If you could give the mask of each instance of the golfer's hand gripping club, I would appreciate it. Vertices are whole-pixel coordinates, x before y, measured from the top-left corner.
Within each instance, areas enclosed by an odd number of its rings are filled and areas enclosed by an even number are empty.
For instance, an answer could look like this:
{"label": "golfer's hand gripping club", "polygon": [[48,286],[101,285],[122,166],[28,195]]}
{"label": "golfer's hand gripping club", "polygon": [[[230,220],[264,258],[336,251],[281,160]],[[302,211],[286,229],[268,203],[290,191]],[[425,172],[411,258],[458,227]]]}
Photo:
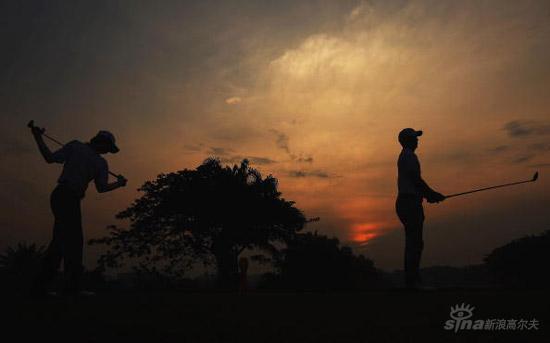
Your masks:
{"label": "golfer's hand gripping club", "polygon": [[117,180],[117,184],[118,183],[120,187],[125,187],[127,184],[127,180],[124,176],[120,175],[118,175],[116,176]]}
{"label": "golfer's hand gripping club", "polygon": [[44,135],[45,131],[45,129],[44,128],[40,128],[34,125],[34,121],[32,119],[27,125],[31,130],[32,134],[36,136],[39,135]]}
{"label": "golfer's hand gripping club", "polygon": [[428,202],[431,203],[438,203],[444,201],[446,198],[446,196],[438,192],[433,192],[427,199]]}
{"label": "golfer's hand gripping club", "polygon": [[[34,120],[30,120],[27,125],[28,128],[30,128],[33,135],[40,135],[45,137],[51,141],[59,145],[59,146],[63,146],[65,144],[46,134],[45,133],[45,128],[40,128],[34,125]],[[117,178],[117,181],[121,187],[122,187],[126,186],[127,182],[126,178],[120,174],[112,173],[114,172],[109,171],[109,174],[114,177]]]}

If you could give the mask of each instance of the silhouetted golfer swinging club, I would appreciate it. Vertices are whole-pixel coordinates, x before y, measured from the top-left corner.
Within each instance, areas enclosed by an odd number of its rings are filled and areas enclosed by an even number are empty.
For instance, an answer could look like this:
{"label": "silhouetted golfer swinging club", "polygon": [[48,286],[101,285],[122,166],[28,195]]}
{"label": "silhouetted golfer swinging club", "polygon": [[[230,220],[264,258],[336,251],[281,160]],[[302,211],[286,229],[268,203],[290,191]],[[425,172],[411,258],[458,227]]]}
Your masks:
{"label": "silhouetted golfer swinging club", "polygon": [[[27,127],[31,128],[31,130],[34,128],[38,129],[41,131],[41,135],[45,137],[54,142],[60,146],[64,146],[65,144],[50,136],[46,134],[45,133],[45,129],[43,128],[39,128],[34,125],[34,120],[32,120],[28,122]],[[108,171],[109,174],[117,178],[122,175],[119,175],[114,173],[110,171]]]}
{"label": "silhouetted golfer swinging club", "polygon": [[[83,233],[81,219],[81,201],[84,197],[89,183],[93,180],[99,193],[108,192],[126,186],[127,180],[122,176],[109,172],[107,161],[100,155],[108,153],[116,153],[120,150],[116,145],[114,135],[107,131],[99,131],[90,141],[85,143],[75,140],[64,144],[49,136],[45,135],[45,129],[36,127],[32,119],[27,125],[31,130],[40,153],[46,162],[63,164],[63,170],[50,197],[50,204],[55,219],[52,239],[44,255],[38,274],[33,283],[31,292],[34,296],[41,297],[47,294],[48,285],[54,279],[62,259],[64,264],[64,282],[63,293],[67,295],[79,295],[83,294],[80,290],[80,281],[83,270],[82,262],[83,254]],[[62,146],[56,151],[52,152],[45,142],[43,136]],[[117,178],[116,182],[109,182],[109,174]]]}
{"label": "silhouetted golfer swinging club", "polygon": [[532,179],[521,181],[510,183],[504,184],[488,187],[472,190],[464,192],[447,195],[446,198],[448,198],[455,197],[472,193],[484,191],[499,188],[528,183],[537,181],[539,173],[537,172],[533,175]]}

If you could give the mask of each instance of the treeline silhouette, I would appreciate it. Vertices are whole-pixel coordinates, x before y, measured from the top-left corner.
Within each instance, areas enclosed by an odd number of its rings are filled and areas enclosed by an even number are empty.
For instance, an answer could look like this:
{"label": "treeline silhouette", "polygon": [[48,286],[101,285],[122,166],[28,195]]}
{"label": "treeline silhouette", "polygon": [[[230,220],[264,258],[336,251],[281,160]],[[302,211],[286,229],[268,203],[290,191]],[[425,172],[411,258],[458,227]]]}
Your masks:
{"label": "treeline silhouette", "polygon": [[[319,218],[307,218],[294,202],[283,198],[278,189],[278,180],[271,175],[264,177],[244,159],[239,165],[223,166],[216,158],[209,158],[195,169],[159,175],[155,180],[146,182],[140,188],[142,195],[116,217],[129,222],[129,227],[110,226],[107,236],[91,240],[90,244],[104,245],[108,250],[99,258],[97,269],[84,272],[84,284],[95,289],[129,288],[148,289],[168,288],[195,289],[204,287],[200,280],[190,278],[189,272],[198,266],[216,270],[215,289],[237,289],[239,285],[239,260],[245,250],[252,261],[270,266],[272,271],[265,273],[256,287],[264,289],[314,290],[353,290],[392,287],[399,273],[386,273],[376,268],[373,261],[361,255],[356,255],[349,247],[341,246],[338,239],[311,232],[302,232],[306,225]],[[550,230],[539,235],[520,238],[494,250],[487,255],[482,265],[459,268],[442,266],[422,269],[426,281],[446,285],[483,285],[519,287],[548,287],[550,278],[541,268],[540,264],[550,259]],[[24,291],[30,284],[45,249],[34,244],[20,244],[0,254],[0,273],[3,288]],[[131,272],[124,273],[126,281],[106,281],[105,272],[109,269],[116,270],[126,264],[131,264]]]}
{"label": "treeline silhouette", "polygon": [[[362,290],[374,288],[387,288],[398,287],[402,279],[402,271],[386,272],[375,268],[373,261],[362,256],[353,254],[350,248],[341,246],[336,238],[332,238],[316,233],[298,233],[287,246],[278,250],[269,261],[273,266],[273,270],[262,275],[257,285],[257,289],[276,290]],[[467,287],[548,288],[550,284],[550,277],[540,265],[549,259],[550,245],[550,229],[540,234],[522,237],[495,249],[487,255],[482,264],[459,267],[445,266],[434,266],[421,269],[424,282],[441,287]],[[84,273],[83,282],[86,287],[98,290],[129,289],[140,290],[185,289],[189,290],[212,289],[212,286],[200,278],[193,279],[166,274],[154,266],[147,268],[136,266],[129,272],[119,274],[124,278],[109,280],[104,276],[104,269],[98,268]],[[31,244],[21,243],[14,247],[9,247],[0,257],[0,275],[2,290],[23,292],[27,290],[44,252],[44,248]],[[62,284],[62,278],[60,274],[56,284]]]}

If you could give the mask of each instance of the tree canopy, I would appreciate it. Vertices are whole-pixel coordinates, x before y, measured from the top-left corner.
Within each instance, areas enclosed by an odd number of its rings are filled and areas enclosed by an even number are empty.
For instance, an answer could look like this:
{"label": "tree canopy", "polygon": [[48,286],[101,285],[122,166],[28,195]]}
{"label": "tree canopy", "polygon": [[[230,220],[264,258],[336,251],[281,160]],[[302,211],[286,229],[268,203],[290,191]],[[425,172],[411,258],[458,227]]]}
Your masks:
{"label": "tree canopy", "polygon": [[292,202],[281,197],[276,179],[271,175],[264,177],[256,170],[250,167],[248,160],[243,160],[240,165],[222,166],[218,159],[209,158],[194,170],[183,170],[158,176],[156,180],[145,182],[139,190],[144,194],[126,209],[118,214],[116,218],[129,220],[129,229],[111,226],[108,236],[90,242],[107,245],[109,249],[100,259],[100,267],[117,266],[127,257],[138,257],[144,266],[164,262],[164,270],[169,273],[179,273],[198,261],[208,264],[214,259],[220,279],[230,283],[238,271],[237,260],[242,250],[255,248],[270,252],[276,251],[274,243],[289,241],[308,221],[302,212]]}

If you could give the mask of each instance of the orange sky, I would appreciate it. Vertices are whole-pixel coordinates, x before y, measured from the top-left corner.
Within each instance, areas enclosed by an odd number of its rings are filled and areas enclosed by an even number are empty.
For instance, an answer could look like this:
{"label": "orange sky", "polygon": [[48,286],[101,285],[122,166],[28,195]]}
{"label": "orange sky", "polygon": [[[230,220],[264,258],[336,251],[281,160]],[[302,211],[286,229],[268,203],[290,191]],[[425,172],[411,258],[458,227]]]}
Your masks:
{"label": "orange sky", "polygon": [[[7,67],[2,79],[2,165],[0,170],[4,205],[1,216],[1,248],[23,239],[46,243],[50,233],[48,196],[60,168],[43,164],[24,125],[31,117],[60,139],[89,138],[99,129],[111,129],[120,141],[121,154],[108,157],[112,169],[129,177],[129,188],[100,196],[90,189],[84,203],[87,238],[100,236],[115,214],[137,197],[136,187],[162,172],[195,167],[210,155],[232,164],[247,156],[262,173],[277,176],[285,198],[292,199],[308,216],[322,219],[309,228],[338,237],[385,268],[398,268],[402,258],[402,232],[393,210],[396,179],[395,162],[400,149],[395,137],[403,126],[425,130],[418,151],[426,181],[444,194],[530,177],[537,168],[542,172],[538,184],[481,194],[427,206],[425,264],[455,264],[478,263],[487,252],[513,238],[550,228],[548,213],[550,183],[544,178],[550,164],[550,98],[548,92],[550,81],[550,7],[547,1],[440,2],[432,1],[295,1],[267,2],[252,1],[157,4],[136,1],[112,5],[69,4],[47,7],[10,8],[5,12],[7,55],[2,57]],[[96,248],[90,250],[87,262],[93,264]]]}

